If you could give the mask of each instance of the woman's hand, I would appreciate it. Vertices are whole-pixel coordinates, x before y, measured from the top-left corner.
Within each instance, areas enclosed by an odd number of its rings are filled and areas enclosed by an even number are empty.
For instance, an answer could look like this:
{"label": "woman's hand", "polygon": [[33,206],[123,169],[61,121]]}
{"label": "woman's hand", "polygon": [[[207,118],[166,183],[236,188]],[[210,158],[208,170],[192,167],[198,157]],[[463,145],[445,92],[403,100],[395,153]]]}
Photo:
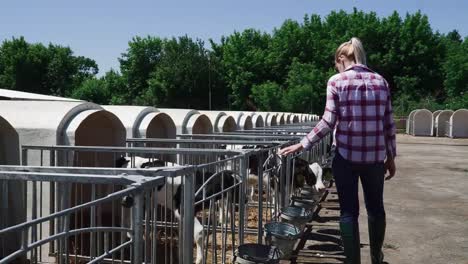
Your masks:
{"label": "woman's hand", "polygon": [[296,152],[300,151],[304,148],[303,147],[301,143],[297,143],[299,144],[292,145],[288,147],[284,148],[280,150],[279,150],[278,154],[281,155],[287,155]]}
{"label": "woman's hand", "polygon": [[396,171],[396,167],[395,162],[393,157],[391,158],[387,158],[387,160],[385,162],[385,174],[388,170],[388,176],[385,177],[385,180],[389,180],[393,177],[394,177]]}

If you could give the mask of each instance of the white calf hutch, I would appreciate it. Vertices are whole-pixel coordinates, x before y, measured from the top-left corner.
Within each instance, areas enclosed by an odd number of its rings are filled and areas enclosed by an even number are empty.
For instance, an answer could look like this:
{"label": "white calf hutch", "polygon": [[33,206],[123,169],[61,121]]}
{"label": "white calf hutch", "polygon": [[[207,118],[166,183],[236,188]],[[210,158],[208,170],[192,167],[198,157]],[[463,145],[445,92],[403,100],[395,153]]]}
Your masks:
{"label": "white calf hutch", "polygon": [[[85,146],[89,145],[96,146],[125,146],[126,131],[118,118],[98,105],[90,103],[80,102],[50,101],[2,101],[0,109],[0,115],[11,124],[6,135],[16,135],[9,140],[15,145],[15,136],[19,145],[43,144],[54,145],[58,144],[65,145]],[[83,154],[75,157],[60,154],[52,158],[57,165],[72,161],[75,166],[83,166],[106,167],[111,166],[114,162],[111,156],[104,154],[99,156]],[[32,193],[35,189],[29,184],[18,188],[9,188],[8,193],[15,193],[17,203],[24,204],[26,208],[32,208]],[[39,165],[44,161],[51,161],[51,156],[44,157],[39,151],[30,155],[21,157],[22,164]],[[53,190],[48,183],[44,183],[41,188],[44,193],[44,201],[47,206],[50,202],[49,193]],[[31,219],[32,215],[26,215],[19,213],[15,213],[15,222]],[[39,213],[47,214],[52,209],[45,205]],[[19,209],[11,206],[6,206],[8,211]],[[47,233],[49,228],[43,228],[42,232]],[[18,163],[10,159],[9,164]],[[8,237],[13,239],[16,234]],[[15,157],[15,151],[10,153]],[[23,197],[27,197],[26,202]],[[9,144],[11,148],[15,147]]]}
{"label": "white calf hutch", "polygon": [[285,124],[290,124],[292,120],[290,119],[292,115],[292,113],[282,113],[284,114],[284,118]]}
{"label": "white calf hutch", "polygon": [[432,134],[433,136],[437,136],[437,127],[438,123],[437,125],[436,120],[437,116],[444,110],[437,110],[432,113],[433,125],[433,130]]}
{"label": "white calf hutch", "polygon": [[102,106],[108,111],[116,115],[121,121],[125,127],[127,132],[127,138],[176,138],[176,128],[173,120],[168,114],[164,113],[153,107],[131,106]]}
{"label": "white calf hutch", "polygon": [[[25,164],[34,166],[0,166],[1,207],[0,224],[0,263],[16,260],[32,263],[172,263],[229,263],[239,245],[245,243],[276,243],[276,239],[264,240],[265,224],[280,220],[279,215],[292,199],[298,203],[303,199],[310,201],[310,197],[301,197],[303,189],[313,189],[315,183],[295,181],[312,175],[309,166],[311,162],[327,162],[332,136],[325,138],[310,151],[280,157],[276,154],[279,148],[299,141],[312,127],[306,124],[299,126],[295,124],[313,116],[287,113],[200,111],[189,109],[159,109],[151,107],[125,106],[102,106],[81,102],[29,102],[14,102],[0,107],[0,165],[14,165]],[[12,189],[18,189],[15,194],[16,201],[25,205],[15,213],[11,204],[5,205],[12,193]],[[15,219],[4,218],[4,211],[14,212]],[[306,209],[314,211],[323,191],[314,204]],[[164,159],[176,155],[178,164]],[[253,182],[254,173],[264,176]],[[287,119],[292,124],[269,128],[285,123]],[[302,233],[303,225],[299,225],[298,233]],[[283,258],[288,256],[287,252],[280,252]],[[19,120],[27,115],[31,120]],[[18,186],[10,185],[14,178]],[[291,218],[292,225],[300,223]]]}
{"label": "white calf hutch", "polygon": [[205,114],[210,120],[213,125],[214,131],[215,132],[231,132],[236,130],[237,129],[237,125],[235,120],[233,116],[229,115],[222,111],[200,111],[201,114]]}
{"label": "white calf hutch", "polygon": [[283,113],[276,113],[276,121],[277,125],[282,125],[286,124],[285,119],[285,114]]}
{"label": "white calf hutch", "polygon": [[247,113],[250,115],[252,120],[253,128],[258,128],[263,127],[265,126],[265,122],[263,117],[260,113],[254,112],[249,112],[251,113]]}
{"label": "white calf hutch", "polygon": [[449,125],[449,131],[448,136],[454,138],[468,138],[468,110],[466,109],[460,109],[456,111],[455,111],[451,117],[450,116]]}
{"label": "white calf hutch", "polygon": [[277,124],[276,118],[276,114],[271,112],[256,112],[256,113],[261,115],[262,116],[264,121],[264,125],[265,127],[276,126]]}
{"label": "white calf hutch", "polygon": [[199,111],[191,109],[177,109],[159,108],[160,111],[166,114],[171,117],[175,124],[177,134],[205,134],[213,132],[213,127],[212,123],[209,118],[205,114],[201,114]]}
{"label": "white calf hutch", "polygon": [[253,124],[251,116],[247,113],[249,112],[233,111],[227,111],[225,112],[229,115],[232,115],[236,121],[237,126],[237,130],[249,130],[253,128]]}
{"label": "white calf hutch", "polygon": [[415,136],[430,136],[432,135],[433,127],[433,123],[432,114],[429,110],[425,109],[421,109],[417,111],[416,111],[413,117],[412,124],[413,124],[412,128],[414,137]]}
{"label": "white calf hutch", "polygon": [[445,137],[447,132],[449,128],[449,122],[451,115],[452,117],[453,111],[451,110],[443,110],[439,112],[435,118],[435,122],[434,126],[435,130],[435,136],[440,137]]}
{"label": "white calf hutch", "polygon": [[294,114],[293,123],[301,123],[301,115],[296,113]]}
{"label": "white calf hutch", "polygon": [[[23,192],[24,185],[20,183],[21,182],[0,180],[0,230],[13,225],[19,224],[25,221],[26,217],[23,210],[19,210],[25,207],[24,199],[18,199],[18,193]],[[0,116],[0,165],[20,165],[20,154],[19,137],[17,132],[7,120]],[[0,240],[0,259],[10,253],[14,252],[21,244],[21,238],[20,234],[11,234],[8,239]]]}
{"label": "white calf hutch", "polygon": [[413,127],[413,121],[415,113],[420,109],[416,109],[411,112],[410,113],[408,116],[406,126],[406,133],[412,135],[414,134]]}

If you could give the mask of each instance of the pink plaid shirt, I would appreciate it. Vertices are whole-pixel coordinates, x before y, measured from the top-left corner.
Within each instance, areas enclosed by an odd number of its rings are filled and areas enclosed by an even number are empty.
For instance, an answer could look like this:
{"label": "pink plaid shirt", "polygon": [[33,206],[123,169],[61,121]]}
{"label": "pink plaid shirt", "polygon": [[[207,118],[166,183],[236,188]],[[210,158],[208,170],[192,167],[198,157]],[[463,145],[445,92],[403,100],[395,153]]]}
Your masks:
{"label": "pink plaid shirt", "polygon": [[356,64],[349,67],[342,73],[337,74],[330,78],[327,85],[327,100],[324,114],[321,120],[308,135],[300,141],[306,150],[335,128],[335,144],[342,157],[354,163],[373,163],[385,161],[386,156],[396,157],[395,123],[394,123],[388,84],[383,77],[361,64]]}

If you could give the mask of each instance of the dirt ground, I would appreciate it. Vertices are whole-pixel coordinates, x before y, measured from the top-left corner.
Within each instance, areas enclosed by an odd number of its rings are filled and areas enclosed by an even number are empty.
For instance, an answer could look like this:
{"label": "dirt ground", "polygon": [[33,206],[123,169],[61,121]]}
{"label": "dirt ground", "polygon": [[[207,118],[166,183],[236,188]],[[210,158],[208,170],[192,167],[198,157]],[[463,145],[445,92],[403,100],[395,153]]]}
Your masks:
{"label": "dirt ground", "polygon": [[[397,135],[397,172],[394,178],[386,182],[384,194],[385,207],[387,215],[387,232],[384,247],[385,261],[390,264],[409,263],[431,263],[468,264],[468,139],[460,139],[417,137]],[[336,196],[333,191],[327,199],[330,207],[324,210],[318,222],[312,224],[310,237],[299,254],[298,258],[296,263],[342,263],[342,251],[339,245],[338,217],[339,212]],[[360,227],[361,233],[361,258],[363,264],[370,264],[367,225],[367,217],[361,189],[360,189],[361,201]],[[321,243],[313,240],[320,237],[324,239]],[[319,254],[323,259],[318,259]]]}

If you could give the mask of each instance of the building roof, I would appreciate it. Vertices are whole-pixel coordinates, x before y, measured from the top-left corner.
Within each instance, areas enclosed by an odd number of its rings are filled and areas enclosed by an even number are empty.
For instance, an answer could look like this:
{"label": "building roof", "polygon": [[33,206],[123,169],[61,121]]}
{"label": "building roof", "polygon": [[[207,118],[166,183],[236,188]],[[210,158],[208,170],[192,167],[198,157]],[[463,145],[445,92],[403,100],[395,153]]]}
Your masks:
{"label": "building roof", "polygon": [[4,89],[0,89],[0,100],[20,100],[41,101],[59,101],[78,102],[82,102],[82,100],[77,100],[77,99],[61,97],[53,96],[38,94],[19,91]]}

